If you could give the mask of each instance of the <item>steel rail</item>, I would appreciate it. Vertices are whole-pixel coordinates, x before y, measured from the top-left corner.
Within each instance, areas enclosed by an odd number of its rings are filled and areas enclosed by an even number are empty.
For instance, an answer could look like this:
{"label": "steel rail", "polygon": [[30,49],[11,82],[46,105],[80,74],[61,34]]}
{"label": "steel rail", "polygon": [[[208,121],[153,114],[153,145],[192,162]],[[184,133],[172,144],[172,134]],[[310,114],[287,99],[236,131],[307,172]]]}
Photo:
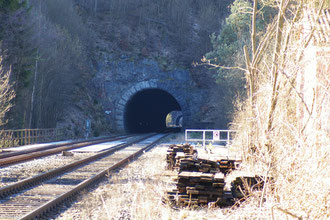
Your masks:
{"label": "steel rail", "polygon": [[[0,155],[0,159],[4,158],[11,157],[23,154],[35,152],[41,150],[53,149],[51,148],[66,146],[71,144],[72,145],[84,143],[87,143],[91,141],[99,141],[111,138],[126,137],[128,137],[128,135],[116,135],[114,136],[104,137],[100,138],[79,140],[63,143],[55,143],[44,146],[35,147],[28,149],[17,151],[8,151],[8,149],[2,149],[2,151]],[[18,146],[21,147],[23,146]]]}
{"label": "steel rail", "polygon": [[3,199],[22,190],[23,190],[28,187],[39,184],[41,182],[62,174],[63,173],[76,168],[82,165],[91,161],[96,160],[100,158],[108,155],[112,153],[137,142],[139,142],[150,137],[154,135],[153,133],[152,135],[148,135],[133,141],[115,146],[110,149],[94,155],[83,159],[58,168],[52,170],[44,173],[42,173],[33,177],[25,179],[13,184],[0,188],[0,199]]}
{"label": "steel rail", "polygon": [[66,151],[78,148],[96,144],[123,139],[129,137],[133,137],[137,135],[134,135],[130,136],[119,136],[101,139],[89,141],[85,141],[72,144],[73,143],[61,144],[54,148],[41,150],[28,153],[25,153],[4,158],[0,159],[0,167],[8,166],[11,165],[27,161],[34,159],[59,153],[63,151]]}
{"label": "steel rail", "polygon": [[[107,168],[95,175],[85,180],[69,191],[64,193],[56,198],[46,203],[38,208],[34,210],[19,219],[25,220],[28,219],[39,219],[49,211],[53,210],[52,209],[76,194],[83,189],[84,189],[89,186],[93,183],[99,180],[108,174],[109,172],[119,168],[128,163],[132,161],[144,152],[150,150],[153,146],[154,148],[155,144],[163,138],[167,136],[169,134],[166,134],[161,137],[134,153],[127,157],[121,160],[117,163],[108,168]],[[144,138],[147,139],[148,137]]]}

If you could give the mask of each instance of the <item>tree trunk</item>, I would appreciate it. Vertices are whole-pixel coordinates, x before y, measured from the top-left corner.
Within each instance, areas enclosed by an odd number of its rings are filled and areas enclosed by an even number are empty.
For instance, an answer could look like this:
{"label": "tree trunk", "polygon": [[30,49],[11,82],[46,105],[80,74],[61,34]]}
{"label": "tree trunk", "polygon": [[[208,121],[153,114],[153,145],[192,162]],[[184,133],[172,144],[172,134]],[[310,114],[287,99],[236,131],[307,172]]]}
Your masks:
{"label": "tree trunk", "polygon": [[[30,109],[29,119],[29,123],[28,127],[31,128],[32,128],[32,123],[34,108],[35,102],[35,98],[37,82],[38,69],[39,53],[39,48],[38,46],[37,53],[35,63],[35,67],[34,76],[32,92],[31,98]],[[39,21],[38,28],[39,34],[38,38],[40,41],[41,33],[41,0],[39,0]]]}
{"label": "tree trunk", "polygon": [[94,12],[96,16],[98,4],[98,0],[94,0]]}
{"label": "tree trunk", "polygon": [[274,50],[273,57],[271,72],[273,79],[272,87],[273,87],[272,91],[271,106],[268,118],[268,123],[267,130],[269,133],[272,129],[272,128],[274,113],[276,107],[278,94],[279,86],[277,82],[278,80],[279,55],[280,55],[282,43],[282,37],[283,33],[282,31],[284,23],[284,12],[285,12],[287,8],[287,4],[284,3],[284,0],[281,0],[278,15],[277,25],[276,32],[275,46]]}
{"label": "tree trunk", "polygon": [[27,127],[32,128],[32,123],[33,114],[35,101],[36,86],[37,82],[38,66],[39,53],[39,49],[38,47],[37,52],[35,64],[35,70],[34,75],[33,86],[31,98],[30,110],[29,119],[29,126]]}

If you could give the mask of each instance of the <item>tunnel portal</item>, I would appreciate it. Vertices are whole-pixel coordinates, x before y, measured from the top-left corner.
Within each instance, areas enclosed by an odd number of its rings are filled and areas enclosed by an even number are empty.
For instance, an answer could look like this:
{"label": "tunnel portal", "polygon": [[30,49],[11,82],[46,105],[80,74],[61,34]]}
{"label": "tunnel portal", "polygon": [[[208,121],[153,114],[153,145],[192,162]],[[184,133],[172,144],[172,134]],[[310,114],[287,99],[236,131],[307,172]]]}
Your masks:
{"label": "tunnel portal", "polygon": [[127,103],[125,107],[124,120],[124,124],[126,132],[131,133],[163,132],[166,128],[166,115],[172,111],[181,111],[181,107],[177,101],[172,95],[165,91],[160,89],[145,89],[140,91],[133,95]]}

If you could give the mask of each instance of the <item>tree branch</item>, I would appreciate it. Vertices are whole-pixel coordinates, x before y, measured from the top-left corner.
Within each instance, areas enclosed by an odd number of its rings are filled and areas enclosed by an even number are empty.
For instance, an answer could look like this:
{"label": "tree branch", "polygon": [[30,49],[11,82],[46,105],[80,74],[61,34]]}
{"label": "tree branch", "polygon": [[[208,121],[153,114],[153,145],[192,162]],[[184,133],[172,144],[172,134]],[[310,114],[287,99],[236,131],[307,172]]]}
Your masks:
{"label": "tree branch", "polygon": [[202,63],[193,62],[192,65],[195,66],[200,66],[205,65],[217,68],[227,69],[228,70],[238,69],[242,71],[247,71],[246,69],[239,67],[232,67],[224,66],[217,64],[215,64],[211,63],[212,60],[207,59],[204,57],[201,59]]}

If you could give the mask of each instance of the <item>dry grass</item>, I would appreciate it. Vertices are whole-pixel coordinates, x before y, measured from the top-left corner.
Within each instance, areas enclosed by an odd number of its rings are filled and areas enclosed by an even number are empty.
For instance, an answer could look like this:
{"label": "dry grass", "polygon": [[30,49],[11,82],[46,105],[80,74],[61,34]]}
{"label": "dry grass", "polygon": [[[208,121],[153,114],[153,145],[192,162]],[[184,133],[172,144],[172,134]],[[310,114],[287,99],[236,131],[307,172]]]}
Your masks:
{"label": "dry grass", "polygon": [[[307,139],[299,138],[295,144],[290,144],[289,138],[295,135],[289,133],[283,134],[279,131],[275,131],[271,137],[273,149],[271,153],[266,151],[263,140],[256,141],[254,146],[251,147],[246,140],[250,137],[242,135],[240,138],[245,141],[237,141],[235,146],[244,153],[244,164],[243,169],[249,171],[253,171],[264,176],[271,176],[274,180],[265,185],[264,194],[255,194],[254,197],[259,208],[255,210],[256,214],[262,210],[275,219],[281,219],[284,217],[292,218],[315,219],[328,219],[330,216],[329,204],[330,206],[330,177],[329,172],[330,162],[329,158],[330,154],[329,142],[329,138],[319,139],[317,144],[308,138]],[[283,129],[282,125],[279,130]],[[268,207],[267,211],[264,207]]]}
{"label": "dry grass", "polygon": [[[166,164],[165,158],[168,145],[160,145],[120,171],[109,176],[108,182],[97,188],[94,192],[86,194],[82,197],[76,205],[63,214],[57,219],[168,219],[235,219],[241,219],[255,213],[257,207],[254,203],[249,203],[239,208],[226,208],[226,209],[202,207],[194,210],[186,208],[178,209],[173,209],[168,205],[163,203],[162,199],[166,192],[170,190],[173,186],[172,179],[175,174],[174,171],[165,170]],[[181,140],[180,137],[175,140]]]}
{"label": "dry grass", "polygon": [[[269,85],[263,83],[263,90],[259,90],[255,109],[257,113],[256,117],[252,117],[249,110],[245,109],[238,113],[236,119],[235,130],[239,130],[234,147],[238,151],[243,152],[243,169],[247,171],[253,171],[266,177],[272,177],[272,181],[265,185],[264,191],[260,194],[254,196],[255,201],[259,208],[255,210],[255,214],[262,212],[274,219],[290,218],[297,219],[330,219],[330,148],[329,132],[325,129],[316,129],[312,126],[302,133],[298,121],[307,122],[302,119],[293,117],[291,111],[289,102],[291,97],[294,98],[292,92],[288,97],[288,89],[284,88],[280,90],[277,107],[273,123],[273,129],[267,133],[267,118],[269,110],[269,106],[265,105],[269,99]],[[312,117],[307,123],[316,124],[323,118],[317,117],[315,111]]]}
{"label": "dry grass", "polygon": [[[297,42],[292,38],[288,46],[289,50],[283,52],[280,56],[283,63],[279,67],[276,88],[276,105],[272,106],[272,98],[274,86],[274,80],[269,70],[273,63],[266,58],[270,55],[266,53],[262,63],[258,67],[257,89],[254,94],[254,102],[252,107],[250,102],[242,103],[237,107],[241,110],[237,112],[233,126],[238,132],[234,142],[236,150],[241,152],[244,163],[243,169],[256,172],[266,177],[271,177],[271,181],[267,182],[262,192],[258,192],[245,202],[248,206],[254,203],[257,208],[252,215],[257,217],[260,213],[273,219],[330,219],[330,147],[329,124],[329,95],[330,91],[329,82],[329,67],[328,58],[312,57],[309,49],[303,46],[305,38]],[[293,27],[291,35],[302,36],[301,29],[303,24],[296,23]],[[324,59],[320,66],[313,66],[316,60]],[[305,51],[301,59],[296,59],[300,51]],[[290,23],[284,25],[283,32],[288,31]],[[303,83],[299,82],[299,78],[305,78]],[[271,126],[268,125],[271,117]],[[322,48],[317,49],[323,53]],[[307,34],[313,36],[312,32]]]}
{"label": "dry grass", "polygon": [[[13,88],[13,82],[11,82],[11,68],[7,71],[4,70],[2,65],[3,57],[2,59],[2,54],[0,54],[0,126],[6,125],[7,121],[5,117],[5,116],[12,106],[11,102],[14,98],[16,94]],[[0,148],[2,147],[0,144]]]}

